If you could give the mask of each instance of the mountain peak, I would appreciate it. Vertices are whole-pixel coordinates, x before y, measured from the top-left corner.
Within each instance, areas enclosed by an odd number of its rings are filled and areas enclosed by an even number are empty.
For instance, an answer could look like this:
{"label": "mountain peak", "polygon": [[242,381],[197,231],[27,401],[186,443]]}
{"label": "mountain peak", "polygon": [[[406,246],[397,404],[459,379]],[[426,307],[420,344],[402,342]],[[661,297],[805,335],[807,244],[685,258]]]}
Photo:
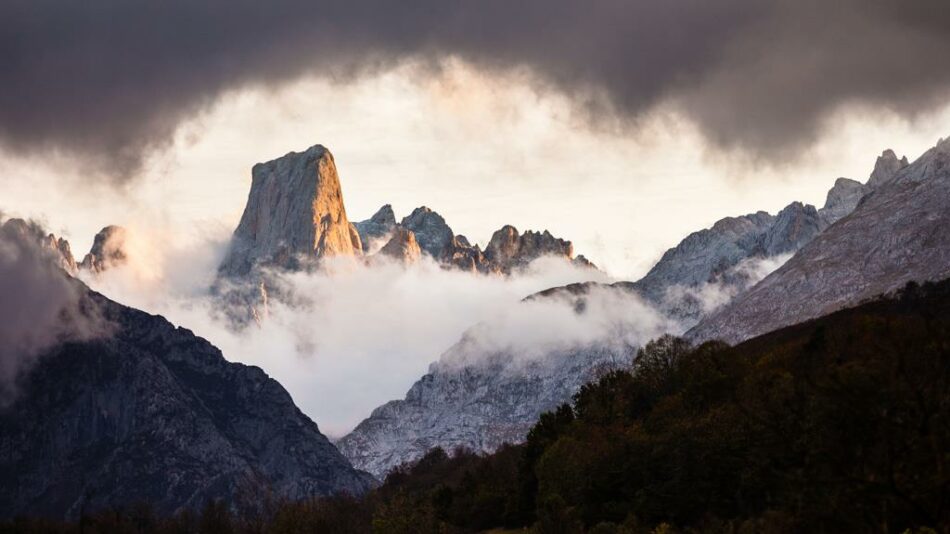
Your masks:
{"label": "mountain peak", "polygon": [[94,238],[94,242],[90,251],[81,262],[80,267],[84,269],[99,273],[112,267],[123,264],[127,261],[127,255],[125,247],[127,232],[122,226],[108,225],[98,232]]}
{"label": "mountain peak", "polygon": [[340,181],[332,154],[324,146],[317,144],[302,152],[291,152],[282,157],[255,165],[252,170],[252,184],[246,207],[232,240],[231,248],[219,270],[226,275],[239,276],[248,274],[256,264],[265,264],[292,269],[302,262],[313,261],[325,256],[362,256],[362,244],[355,228],[346,217]]}
{"label": "mountain peak", "polygon": [[363,252],[367,254],[374,252],[378,246],[390,237],[394,229],[397,225],[394,212],[390,204],[385,204],[369,219],[359,222],[353,224],[359,234]]}
{"label": "mountain peak", "polygon": [[370,219],[370,221],[379,224],[390,224],[395,225],[396,221],[394,212],[390,204],[384,204]]}
{"label": "mountain peak", "polygon": [[485,250],[486,258],[504,272],[509,272],[515,268],[528,265],[532,261],[543,256],[553,256],[562,257],[569,260],[573,259],[573,247],[572,242],[555,237],[547,230],[537,232],[529,230],[520,235],[515,227],[510,225],[506,225],[494,233]]}
{"label": "mountain peak", "polygon": [[826,226],[834,223],[852,212],[860,201],[868,191],[869,187],[855,180],[847,178],[838,178],[835,182],[833,187],[828,191],[825,204],[819,211],[822,221]]}
{"label": "mountain peak", "polygon": [[6,233],[15,234],[39,245],[47,252],[51,254],[52,258],[57,265],[69,274],[73,275],[77,274],[78,266],[71,252],[70,244],[66,240],[46,231],[43,227],[33,221],[29,221],[19,218],[11,218],[4,221],[0,218],[0,230]]}
{"label": "mountain peak", "polygon": [[410,230],[400,227],[396,227],[389,242],[380,249],[379,254],[398,260],[406,264],[410,264],[419,260],[421,256],[421,250],[414,233]]}
{"label": "mountain peak", "polygon": [[898,159],[894,151],[890,149],[885,149],[877,159],[873,170],[868,180],[867,185],[873,189],[875,189],[888,182],[901,170],[908,165],[908,161],[906,157]]}
{"label": "mountain peak", "polygon": [[438,260],[445,256],[455,237],[452,230],[441,215],[424,205],[413,210],[409,216],[403,218],[400,225],[414,233],[422,250]]}

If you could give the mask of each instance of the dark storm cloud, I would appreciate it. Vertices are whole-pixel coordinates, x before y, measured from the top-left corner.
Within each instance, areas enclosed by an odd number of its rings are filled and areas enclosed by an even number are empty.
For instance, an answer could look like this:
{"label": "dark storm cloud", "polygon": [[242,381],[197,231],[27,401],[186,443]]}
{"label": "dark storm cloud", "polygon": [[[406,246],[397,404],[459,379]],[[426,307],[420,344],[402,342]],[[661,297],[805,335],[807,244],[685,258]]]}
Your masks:
{"label": "dark storm cloud", "polygon": [[841,0],[837,1],[687,0],[642,1],[628,0],[415,0],[409,3],[386,0],[164,0],[160,2],[141,0],[8,0],[0,4],[0,140],[12,151],[65,150],[121,179],[135,172],[144,154],[167,143],[180,121],[211,103],[226,89],[279,83],[309,72],[344,80],[409,59],[435,66],[444,55],[455,54],[486,69],[531,68],[539,81],[570,94],[596,122],[613,117],[632,122],[659,103],[671,103],[686,112],[715,145],[781,159],[808,144],[822,125],[822,118],[842,103],[865,103],[913,116],[944,102],[950,82],[950,4],[944,0]]}

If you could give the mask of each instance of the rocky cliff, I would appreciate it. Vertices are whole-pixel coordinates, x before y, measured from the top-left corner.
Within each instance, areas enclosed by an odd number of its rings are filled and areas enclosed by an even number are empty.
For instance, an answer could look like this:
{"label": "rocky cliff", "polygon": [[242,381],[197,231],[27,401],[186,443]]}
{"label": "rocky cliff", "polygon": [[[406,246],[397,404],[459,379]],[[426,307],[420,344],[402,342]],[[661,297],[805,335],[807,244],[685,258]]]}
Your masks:
{"label": "rocky cliff", "polygon": [[763,270],[771,269],[822,232],[826,226],[815,207],[794,201],[774,216],[762,211],[738,217],[727,217],[716,222],[712,227],[695,232],[666,252],[652,269],[640,280],[622,285],[637,292],[656,306],[688,327],[694,324],[702,317],[742,292],[764,276]]}
{"label": "rocky cliff", "polygon": [[353,223],[361,239],[363,253],[369,254],[374,252],[387,241],[397,225],[394,212],[390,204],[386,204],[379,209],[370,219],[364,221]]}
{"label": "rocky cliff", "polygon": [[408,265],[414,263],[420,259],[422,253],[419,245],[413,232],[403,227],[399,227],[392,231],[392,236],[388,242],[379,251],[380,255],[396,260]]}
{"label": "rocky cliff", "polygon": [[518,230],[510,225],[506,225],[494,233],[485,250],[485,259],[502,272],[509,272],[526,266],[531,262],[543,256],[549,256],[560,257],[570,261],[574,257],[572,242],[554,237],[546,230],[542,232],[527,231],[519,235]]}
{"label": "rocky cliff", "polygon": [[339,178],[332,154],[322,145],[314,145],[302,153],[291,152],[283,157],[253,166],[251,188],[246,207],[233,237],[230,249],[220,268],[221,274],[232,277],[247,275],[256,266],[260,265],[290,269],[299,269],[325,256],[361,256],[363,250],[358,232],[347,218]]}
{"label": "rocky cliff", "polygon": [[373,484],[368,474],[355,470],[293,402],[285,390],[260,369],[226,361],[216,347],[183,328],[177,328],[160,317],[122,306],[82,287],[85,309],[95,309],[111,326],[109,334],[91,340],[62,343],[42,354],[34,368],[21,381],[17,398],[0,415],[0,518],[23,514],[70,518],[94,510],[148,500],[160,514],[203,505],[208,498],[233,498],[238,492],[271,490],[277,495],[297,499],[340,492],[361,493]]}
{"label": "rocky cliff", "polygon": [[688,333],[696,340],[717,338],[735,342],[828,313],[899,288],[909,281],[937,280],[950,276],[950,171],[950,140],[943,140],[911,164],[906,166],[889,151],[879,159],[868,185],[874,185],[852,213],[838,221],[805,246],[785,264],[721,310],[703,321]]}
{"label": "rocky cliff", "polygon": [[127,231],[119,226],[111,225],[103,228],[94,238],[94,242],[89,253],[85,256],[80,265],[81,268],[97,273],[102,272],[110,268],[124,264],[129,259],[125,247],[127,235]]}
{"label": "rocky cliff", "polygon": [[852,212],[860,201],[871,188],[870,186],[847,178],[839,178],[827,195],[825,205],[819,210],[819,214],[825,226],[829,226]]}
{"label": "rocky cliff", "polygon": [[440,259],[445,257],[453,243],[455,235],[442,216],[427,207],[423,206],[416,209],[401,221],[400,226],[415,233],[421,249],[433,258]]}

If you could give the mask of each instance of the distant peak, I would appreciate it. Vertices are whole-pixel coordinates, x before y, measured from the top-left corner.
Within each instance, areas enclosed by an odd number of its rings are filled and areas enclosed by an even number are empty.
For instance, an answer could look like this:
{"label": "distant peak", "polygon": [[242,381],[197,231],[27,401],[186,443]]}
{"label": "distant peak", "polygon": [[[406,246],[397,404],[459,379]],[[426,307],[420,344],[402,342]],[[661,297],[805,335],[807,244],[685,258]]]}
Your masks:
{"label": "distant peak", "polygon": [[390,204],[384,204],[370,219],[371,222],[379,224],[395,224],[395,214]]}
{"label": "distant peak", "polygon": [[402,219],[400,225],[414,233],[422,250],[435,258],[442,258],[447,251],[454,238],[454,233],[441,215],[425,206],[420,206],[412,211],[410,215]]}
{"label": "distant peak", "polygon": [[357,231],[347,219],[339,177],[332,156],[327,148],[317,143],[303,152],[289,152],[285,156],[253,166],[251,189],[243,215],[233,237],[230,249],[219,270],[227,276],[244,276],[259,264],[295,269],[326,256],[362,256],[362,244]]}
{"label": "distant peak", "polygon": [[80,265],[81,268],[97,273],[102,272],[110,268],[121,265],[127,262],[128,258],[126,250],[126,244],[127,232],[125,228],[115,225],[110,225],[105,227],[96,234],[93,245],[89,253],[85,256]]}
{"label": "distant peak", "polygon": [[892,149],[885,149],[882,153],[876,160],[873,170],[868,180],[867,185],[875,189],[888,182],[902,169],[908,165],[907,157],[899,158]]}

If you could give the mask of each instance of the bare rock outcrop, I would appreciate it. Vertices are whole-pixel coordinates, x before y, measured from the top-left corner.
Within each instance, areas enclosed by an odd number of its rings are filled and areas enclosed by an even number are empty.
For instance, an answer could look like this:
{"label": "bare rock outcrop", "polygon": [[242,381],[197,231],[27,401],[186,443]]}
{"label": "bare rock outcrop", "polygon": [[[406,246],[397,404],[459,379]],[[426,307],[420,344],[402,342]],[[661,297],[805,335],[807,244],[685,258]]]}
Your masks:
{"label": "bare rock outcrop", "polygon": [[472,244],[465,236],[456,234],[440,214],[425,206],[417,208],[396,224],[390,205],[385,205],[369,220],[356,223],[361,235],[370,238],[391,233],[400,228],[411,231],[415,236],[423,253],[446,267],[477,273],[510,274],[529,265],[532,261],[545,256],[559,257],[579,267],[597,269],[594,265],[583,256],[573,257],[573,243],[553,236],[546,230],[542,232],[527,231],[520,235],[513,226],[507,225],[495,232],[484,251],[476,244]]}
{"label": "bare rock outcrop", "polygon": [[252,170],[252,183],[247,205],[232,240],[231,247],[219,270],[221,274],[232,277],[247,275],[255,266],[262,265],[290,269],[298,269],[325,256],[362,256],[362,245],[358,232],[347,218],[339,179],[333,156],[324,146],[315,145],[303,152],[292,152],[278,159],[255,165]]}
{"label": "bare rock outcrop", "polygon": [[374,244],[386,241],[397,225],[394,212],[390,204],[386,204],[379,209],[371,218],[360,222],[353,223],[359,234],[362,245],[362,249],[365,254],[374,253]]}
{"label": "bare rock outcrop", "polygon": [[846,178],[838,178],[833,186],[828,192],[825,204],[819,211],[823,224],[829,226],[852,212],[871,187],[854,180]]}
{"label": "bare rock outcrop", "polygon": [[452,230],[441,215],[427,207],[423,206],[416,209],[401,221],[400,226],[414,233],[422,250],[434,258],[440,259],[446,256],[455,236]]}
{"label": "bare rock outcrop", "polygon": [[398,227],[393,231],[391,239],[380,249],[379,254],[386,257],[391,258],[408,265],[416,262],[420,259],[422,252],[413,232],[402,227]]}
{"label": "bare rock outcrop", "polygon": [[503,272],[507,273],[526,266],[531,262],[543,256],[552,256],[561,257],[569,261],[573,259],[573,246],[571,242],[554,237],[546,229],[542,232],[527,231],[519,235],[518,230],[510,225],[506,225],[494,233],[485,251],[485,257],[494,267]]}
{"label": "bare rock outcrop", "polygon": [[94,242],[89,252],[81,262],[80,268],[96,273],[100,273],[110,268],[121,265],[127,262],[128,258],[126,247],[127,232],[123,227],[111,225],[102,229],[94,238]]}
{"label": "bare rock outcrop", "polygon": [[909,165],[906,156],[898,159],[894,151],[890,149],[885,149],[881,156],[877,158],[874,168],[866,185],[872,189],[876,189],[889,182],[903,169]]}

